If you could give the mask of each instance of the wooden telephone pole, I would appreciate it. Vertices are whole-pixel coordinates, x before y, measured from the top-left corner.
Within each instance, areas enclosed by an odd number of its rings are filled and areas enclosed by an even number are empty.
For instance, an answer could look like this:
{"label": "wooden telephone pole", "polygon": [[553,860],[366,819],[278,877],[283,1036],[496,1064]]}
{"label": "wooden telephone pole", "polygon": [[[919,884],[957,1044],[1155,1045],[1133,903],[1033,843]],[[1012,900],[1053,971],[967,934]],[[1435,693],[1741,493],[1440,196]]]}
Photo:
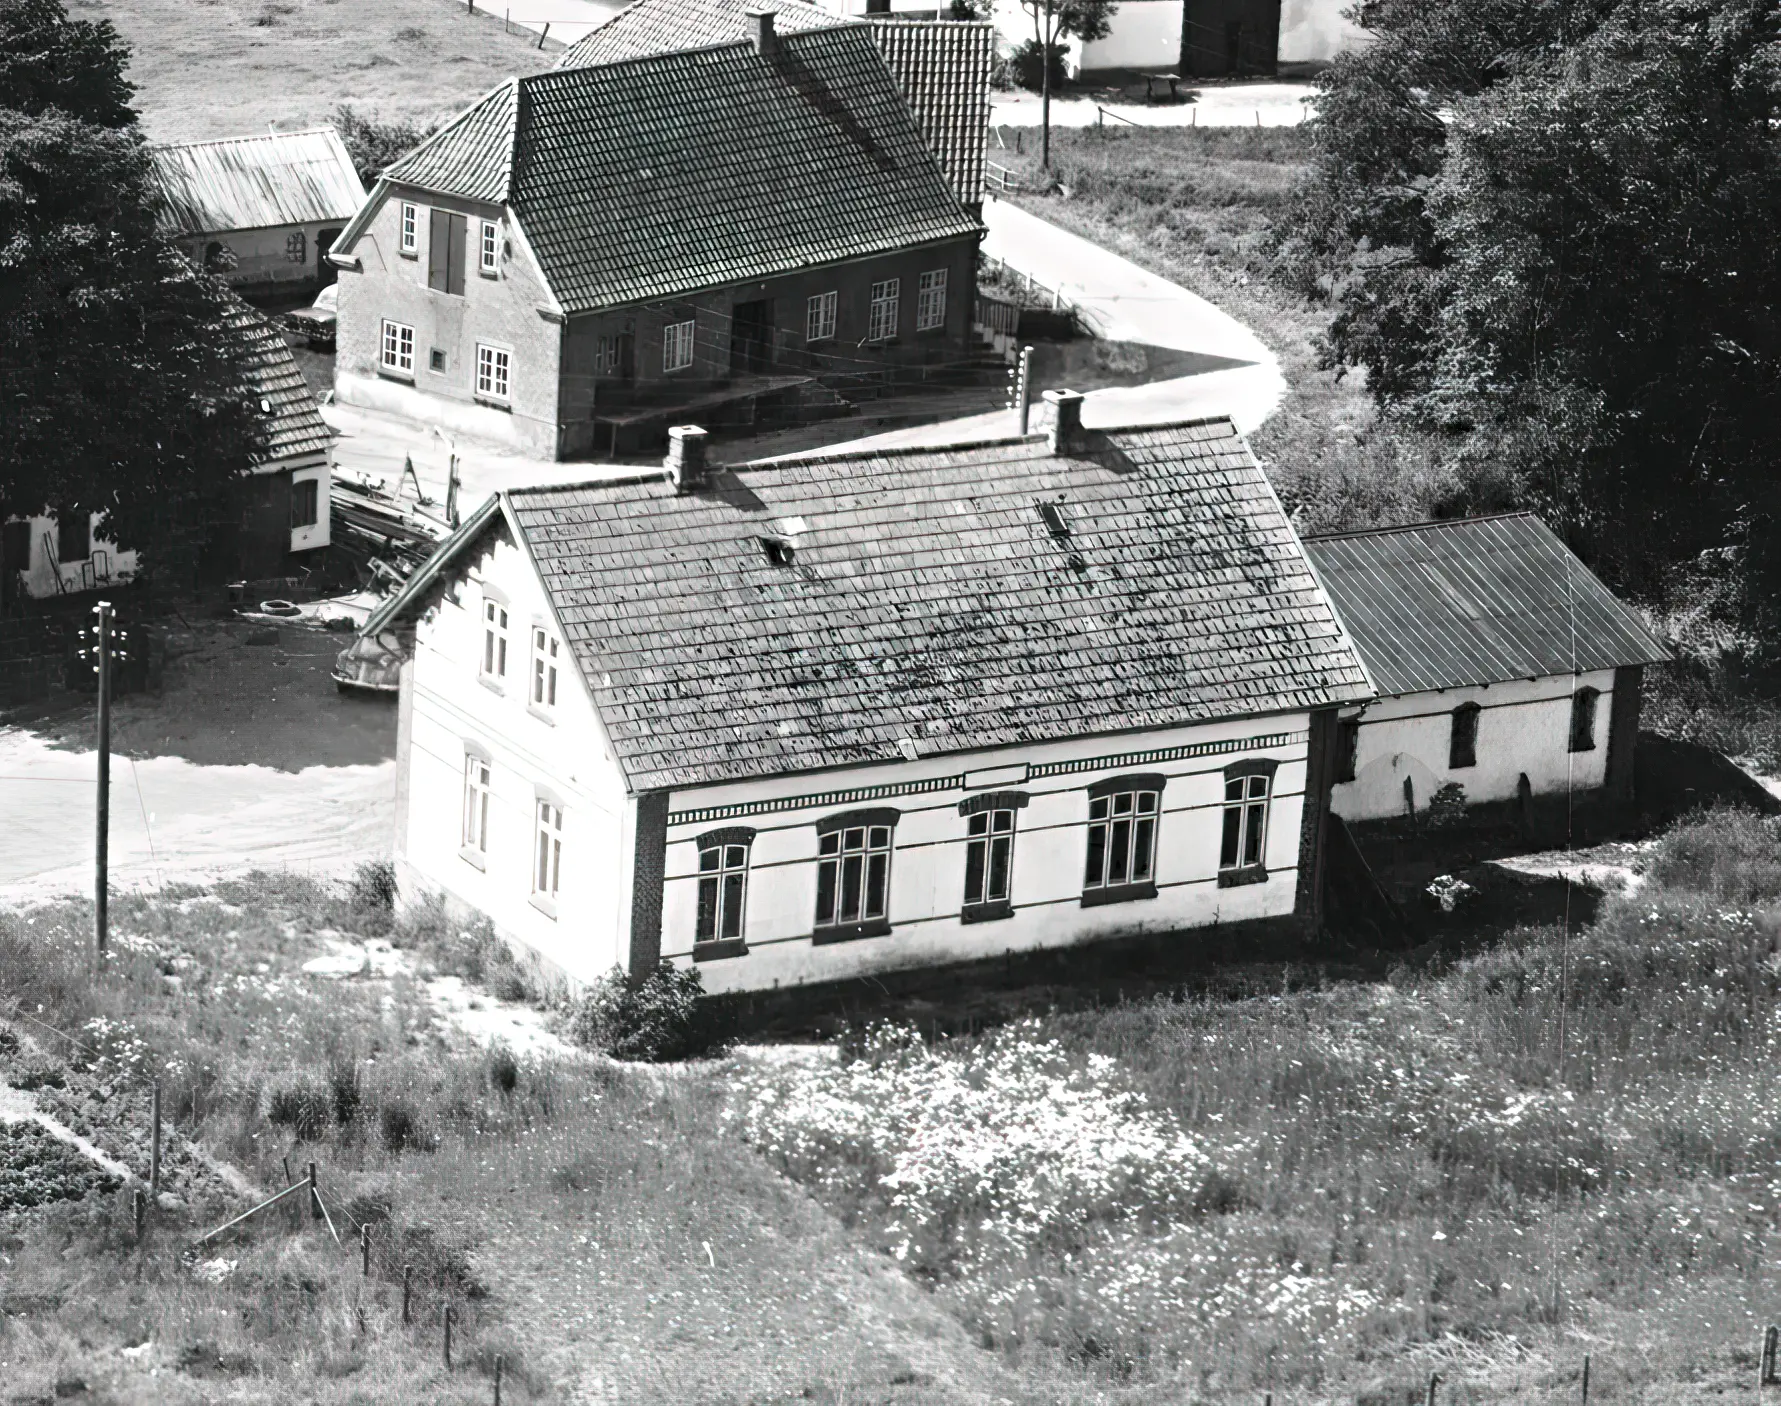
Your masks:
{"label": "wooden telephone pole", "polygon": [[98,962],[104,962],[108,946],[108,868],[110,733],[112,604],[101,601],[96,607],[97,733],[97,771],[94,911],[96,954]]}

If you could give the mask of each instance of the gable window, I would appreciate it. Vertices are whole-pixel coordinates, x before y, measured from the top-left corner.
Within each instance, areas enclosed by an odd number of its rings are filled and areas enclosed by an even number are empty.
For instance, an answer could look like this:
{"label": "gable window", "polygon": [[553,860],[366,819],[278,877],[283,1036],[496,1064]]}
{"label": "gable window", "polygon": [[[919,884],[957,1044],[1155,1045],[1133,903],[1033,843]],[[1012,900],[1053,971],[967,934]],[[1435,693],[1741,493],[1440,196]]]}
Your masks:
{"label": "gable window", "polygon": [[871,284],[868,335],[868,341],[883,341],[893,339],[897,335],[900,289],[900,279],[893,278]]}
{"label": "gable window", "polygon": [[1572,753],[1594,750],[1596,716],[1599,691],[1591,687],[1582,687],[1573,694],[1568,749]]}
{"label": "gable window", "polygon": [[319,481],[315,479],[294,481],[291,485],[291,519],[290,524],[293,529],[311,527],[317,524],[319,513]]}
{"label": "gable window", "polygon": [[1084,906],[1156,896],[1155,861],[1161,794],[1166,779],[1158,774],[1110,778],[1089,787],[1089,817],[1083,902]]}
{"label": "gable window", "polygon": [[807,302],[807,343],[831,339],[836,335],[838,296],[836,290],[808,297]]}
{"label": "gable window", "polygon": [[1476,765],[1476,747],[1481,708],[1475,703],[1465,703],[1454,709],[1451,715],[1449,758],[1449,769],[1469,768]]}
{"label": "gable window", "polygon": [[888,934],[888,888],[897,810],[884,808],[828,817],[818,823],[817,889],[814,942],[823,942]]}
{"label": "gable window", "polygon": [[745,827],[733,827],[700,836],[696,842],[699,855],[697,908],[694,956],[699,959],[743,954],[743,929],[749,860],[754,831]]}
{"label": "gable window", "polygon": [[967,798],[959,807],[966,821],[965,879],[961,920],[968,923],[1012,917],[1011,882],[1017,810],[1027,804],[1027,795],[1019,792],[993,792]]}
{"label": "gable window", "polygon": [[430,249],[428,283],[429,288],[452,295],[463,295],[464,287],[468,220],[466,216],[434,208],[430,216]]}
{"label": "gable window", "polygon": [[506,678],[508,638],[508,611],[506,603],[493,596],[484,594],[484,640],[479,672],[485,681],[497,681]]}
{"label": "gable window", "polygon": [[1266,881],[1265,849],[1272,784],[1278,763],[1265,759],[1252,759],[1233,764],[1225,769],[1225,789],[1219,869],[1219,885],[1225,887]]}
{"label": "gable window", "polygon": [[411,326],[386,319],[382,321],[382,330],[380,364],[382,370],[402,375],[412,375],[414,362],[414,330]]}
{"label": "gable window", "polygon": [[476,348],[477,362],[476,390],[479,396],[506,401],[509,397],[510,354],[506,349],[486,344],[479,343]]}
{"label": "gable window", "polygon": [[664,331],[663,354],[663,367],[665,372],[673,372],[691,367],[694,359],[694,338],[696,323],[693,319],[666,325]]}
{"label": "gable window", "polygon": [[559,885],[564,811],[562,806],[549,798],[540,795],[536,800],[535,848],[533,880],[533,896],[553,908]]}
{"label": "gable window", "polygon": [[472,753],[466,755],[463,809],[461,833],[461,855],[479,868],[485,867],[488,844],[491,792],[491,764],[487,757]]}
{"label": "gable window", "polygon": [[1350,782],[1356,779],[1359,740],[1361,724],[1359,716],[1340,719],[1338,725],[1334,782],[1339,783]]}
{"label": "gable window", "polygon": [[919,280],[916,325],[917,331],[935,330],[945,327],[948,273],[945,268],[922,273]]}
{"label": "gable window", "polygon": [[614,375],[620,372],[620,341],[618,336],[601,336],[597,339],[594,357],[594,372],[599,375]]}
{"label": "gable window", "polygon": [[479,259],[479,270],[483,275],[492,277],[499,274],[499,224],[485,220],[480,222]]}
{"label": "gable window", "polygon": [[404,201],[400,207],[400,252],[413,258],[418,253],[418,227],[419,221],[417,205]]}
{"label": "gable window", "polygon": [[532,670],[530,702],[534,710],[548,712],[556,707],[559,641],[543,627],[534,626],[532,630]]}

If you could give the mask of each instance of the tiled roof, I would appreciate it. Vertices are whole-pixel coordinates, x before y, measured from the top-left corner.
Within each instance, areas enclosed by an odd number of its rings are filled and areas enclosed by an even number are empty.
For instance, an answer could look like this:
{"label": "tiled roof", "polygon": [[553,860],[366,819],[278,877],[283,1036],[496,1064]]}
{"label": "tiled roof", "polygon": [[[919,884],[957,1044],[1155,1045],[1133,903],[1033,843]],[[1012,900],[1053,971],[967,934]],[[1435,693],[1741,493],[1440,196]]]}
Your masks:
{"label": "tiled roof", "polygon": [[[763,0],[637,0],[568,47],[556,62],[559,69],[575,68],[728,43],[746,36],[747,10],[760,7]],[[822,7],[799,0],[774,0],[776,30],[782,34],[829,28],[848,22]]]}
{"label": "tiled roof", "polygon": [[1305,539],[1305,547],[1381,694],[1393,695],[1664,661],[1672,656],[1637,613],[1619,601],[1537,516],[1523,513]]}
{"label": "tiled roof", "polygon": [[201,235],[353,218],[366,194],[338,134],[330,127],[147,149],[165,201],[161,221],[164,232],[175,235]]}
{"label": "tiled roof", "polygon": [[238,300],[228,320],[241,333],[249,359],[250,377],[268,417],[268,447],[256,463],[272,463],[328,450],[332,433],[319,412],[319,407],[281,331],[256,310]]}
{"label": "tiled roof", "polygon": [[766,57],[745,42],[515,79],[389,170],[387,180],[492,201],[506,169],[505,193],[559,305],[570,314],[680,294],[973,234],[981,227],[961,210],[863,25],[784,35]]}
{"label": "tiled roof", "polygon": [[[903,738],[925,755],[1306,709],[1369,698],[1373,692],[1266,479],[1228,420],[1093,433],[1082,456],[1052,457],[1043,438],[948,448],[778,460],[717,473],[710,488],[682,496],[661,479],[509,490],[506,499],[633,788],[644,791],[898,759]],[[794,543],[791,565],[770,562],[760,539],[778,533]],[[1066,535],[1056,536],[1037,506],[1056,503]]]}
{"label": "tiled roof", "polygon": [[987,21],[916,21],[873,16],[868,25],[914,114],[917,123],[962,202],[974,206],[982,203],[985,147],[990,115],[990,83],[994,64],[995,28]]}
{"label": "tiled roof", "polygon": [[[990,113],[990,82],[994,59],[995,29],[989,21],[923,21],[873,16],[867,24],[920,128],[960,201],[973,206],[982,202],[984,149]],[[557,67],[573,68],[732,42],[747,35],[747,12],[761,0],[639,0],[565,50]],[[774,23],[782,34],[858,23],[801,0],[778,0]]]}

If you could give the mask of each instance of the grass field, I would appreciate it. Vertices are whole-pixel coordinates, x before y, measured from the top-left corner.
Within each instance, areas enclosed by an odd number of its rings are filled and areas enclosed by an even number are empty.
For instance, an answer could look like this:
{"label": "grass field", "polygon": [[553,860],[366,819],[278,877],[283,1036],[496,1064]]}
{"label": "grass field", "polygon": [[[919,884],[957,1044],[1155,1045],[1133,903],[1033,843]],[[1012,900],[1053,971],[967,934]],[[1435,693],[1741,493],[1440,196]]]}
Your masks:
{"label": "grass field", "polygon": [[[1294,128],[1168,128],[1143,131],[1110,127],[1054,130],[1051,143],[1058,190],[1015,196],[1022,205],[1196,292],[1251,327],[1278,356],[1290,390],[1280,410],[1251,438],[1254,448],[1305,532],[1378,525],[1423,518],[1458,486],[1441,467],[1437,444],[1379,420],[1365,392],[1364,376],[1321,369],[1319,345],[1329,314],[1271,279],[1270,228],[1290,207],[1306,158],[1306,135]],[[1042,183],[1032,140],[1023,153],[993,149],[991,155],[1036,188]]]}
{"label": "grass field", "polygon": [[66,0],[71,18],[111,20],[133,52],[129,71],[145,133],[152,141],[175,142],[264,132],[270,123],[286,129],[323,120],[341,102],[392,120],[427,122],[454,112],[507,77],[549,68],[561,46],[547,43],[541,52],[533,35],[504,32],[500,10],[471,12],[451,0]]}

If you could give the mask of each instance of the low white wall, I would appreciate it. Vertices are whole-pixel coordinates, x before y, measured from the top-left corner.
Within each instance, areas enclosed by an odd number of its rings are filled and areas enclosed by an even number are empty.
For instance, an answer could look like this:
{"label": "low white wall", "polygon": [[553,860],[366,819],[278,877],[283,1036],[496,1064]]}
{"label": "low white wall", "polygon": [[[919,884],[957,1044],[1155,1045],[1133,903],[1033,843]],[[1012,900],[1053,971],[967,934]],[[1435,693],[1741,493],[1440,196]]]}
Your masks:
{"label": "low white wall", "polygon": [[[753,990],[955,962],[1146,932],[1162,932],[1292,914],[1296,900],[1309,720],[1301,714],[1019,748],[675,793],[671,804],[663,906],[662,953],[684,964],[691,961],[697,909],[698,834],[734,825],[754,828],[743,933],[748,953],[698,963],[708,991]],[[817,860],[816,820],[847,809],[896,807],[889,902],[890,934],[822,944],[812,942]],[[1102,778],[1131,773],[1164,774],[1154,897],[1094,906],[1083,905],[1089,785]],[[968,924],[961,919],[967,823],[958,810],[965,797],[985,790],[1019,790],[1030,798],[1016,818],[1011,917]],[[1265,847],[1266,882],[1220,888],[1218,874],[1226,765],[1252,757],[1278,761]],[[1207,750],[1199,756],[1139,761],[1144,753],[1184,746]],[[1029,770],[1061,763],[1082,769],[1021,779]],[[750,814],[750,804],[780,804],[795,797],[812,803]],[[834,798],[845,788],[869,788],[872,798]],[[912,783],[929,789],[896,793]]]}
{"label": "low white wall", "polygon": [[1369,34],[1344,16],[1343,11],[1349,8],[1350,0],[1282,0],[1277,59],[1283,65],[1321,66],[1331,62],[1338,54],[1360,48],[1370,41]]}
{"label": "low white wall", "polygon": [[1082,43],[1079,62],[1082,70],[1131,69],[1150,72],[1174,71],[1180,59],[1183,10],[1182,0],[1122,0],[1111,19],[1107,38]]}
{"label": "low white wall", "polygon": [[[57,519],[50,515],[30,517],[30,546],[28,563],[22,564],[8,559],[2,566],[7,573],[19,572],[23,578],[26,592],[34,599],[58,595],[58,564],[51,559],[57,531]],[[112,543],[94,538],[90,555],[79,560],[60,563],[60,582],[69,589],[78,590],[130,578],[137,570],[137,554],[134,550],[120,551]],[[95,525],[100,514],[89,515]],[[48,535],[49,547],[43,541]]]}
{"label": "low white wall", "polygon": [[[1513,800],[1521,773],[1526,773],[1535,796],[1596,789],[1604,783],[1609,742],[1614,672],[1606,669],[1576,677],[1567,674],[1479,687],[1419,693],[1378,699],[1363,713],[1357,741],[1354,780],[1333,786],[1331,809],[1350,822],[1395,817],[1405,814],[1404,779],[1410,778],[1419,812],[1438,787],[1450,781],[1464,786],[1468,803]],[[1480,706],[1475,766],[1455,769],[1448,767],[1453,710],[1468,702]],[[1585,686],[1598,689],[1594,750],[1574,754],[1568,750],[1573,692]]]}

